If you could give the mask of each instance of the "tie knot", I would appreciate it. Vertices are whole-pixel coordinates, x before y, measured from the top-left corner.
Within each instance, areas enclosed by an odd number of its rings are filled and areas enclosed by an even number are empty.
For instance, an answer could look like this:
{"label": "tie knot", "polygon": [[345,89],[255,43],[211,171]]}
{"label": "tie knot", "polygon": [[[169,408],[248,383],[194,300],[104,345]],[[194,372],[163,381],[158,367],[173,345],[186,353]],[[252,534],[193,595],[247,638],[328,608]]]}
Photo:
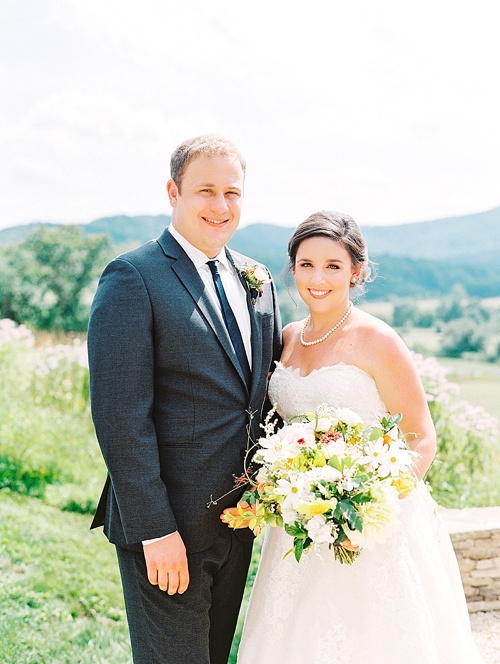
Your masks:
{"label": "tie knot", "polygon": [[218,261],[216,260],[211,260],[207,262],[207,264],[209,267],[212,274],[213,275],[218,274]]}

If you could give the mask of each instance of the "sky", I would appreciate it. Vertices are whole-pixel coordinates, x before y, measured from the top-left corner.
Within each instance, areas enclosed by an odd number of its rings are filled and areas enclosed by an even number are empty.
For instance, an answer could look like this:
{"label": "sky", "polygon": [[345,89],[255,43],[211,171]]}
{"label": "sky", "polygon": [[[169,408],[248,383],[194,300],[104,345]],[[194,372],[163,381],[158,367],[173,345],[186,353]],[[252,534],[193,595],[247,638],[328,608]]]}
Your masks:
{"label": "sky", "polygon": [[402,0],[311,0],[307,3],[279,0],[212,0],[2,0],[0,7],[0,228],[36,221],[80,223],[107,216],[171,213],[166,192],[171,151],[185,138],[216,131],[237,143],[248,162],[242,224],[262,222],[293,226],[318,209],[338,210],[352,215],[361,225],[392,225],[479,212],[500,206],[500,88],[498,76],[500,53],[496,0],[421,0],[412,3]]}

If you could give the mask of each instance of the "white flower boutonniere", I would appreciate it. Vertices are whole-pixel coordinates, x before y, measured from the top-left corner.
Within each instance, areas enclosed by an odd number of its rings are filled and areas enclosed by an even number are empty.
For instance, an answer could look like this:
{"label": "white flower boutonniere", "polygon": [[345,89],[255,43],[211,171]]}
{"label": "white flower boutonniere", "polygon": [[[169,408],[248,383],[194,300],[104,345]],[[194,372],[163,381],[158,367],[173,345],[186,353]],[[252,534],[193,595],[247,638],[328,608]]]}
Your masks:
{"label": "white flower boutonniere", "polygon": [[249,289],[252,302],[255,305],[257,298],[263,294],[264,289],[263,287],[265,283],[271,283],[271,277],[267,269],[264,266],[244,264],[239,268],[242,276],[244,279]]}

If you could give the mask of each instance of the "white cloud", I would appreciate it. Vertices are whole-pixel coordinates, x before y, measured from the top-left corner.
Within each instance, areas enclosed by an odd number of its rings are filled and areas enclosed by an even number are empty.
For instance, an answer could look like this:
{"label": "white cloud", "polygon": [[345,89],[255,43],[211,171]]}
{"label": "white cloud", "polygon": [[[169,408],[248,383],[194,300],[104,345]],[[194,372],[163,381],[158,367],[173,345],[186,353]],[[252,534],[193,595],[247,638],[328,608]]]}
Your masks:
{"label": "white cloud", "polygon": [[11,14],[10,45],[0,45],[8,56],[14,47],[18,56],[0,71],[6,101],[0,123],[0,173],[7,196],[0,209],[0,226],[34,218],[87,219],[110,213],[155,213],[167,210],[164,189],[170,151],[181,139],[214,130],[234,140],[246,154],[249,164],[244,219],[286,223],[322,206],[346,210],[368,223],[388,223],[479,211],[499,204],[500,136],[497,129],[500,101],[496,64],[500,55],[492,4],[486,0],[469,3],[427,0],[411,5],[394,0],[346,3],[318,0],[304,7],[280,1],[256,0],[245,5],[222,0],[209,6],[202,0],[180,2],[116,0],[48,0],[50,12],[35,0],[6,0]]}
{"label": "white cloud", "polygon": [[21,206],[27,219],[47,219],[59,221],[87,221],[94,217],[124,212],[145,213],[166,210],[167,201],[164,186],[168,177],[170,147],[182,136],[192,134],[200,119],[194,113],[178,119],[167,118],[158,108],[134,107],[110,95],[88,95],[76,90],[66,90],[43,99],[15,124],[4,130],[1,144],[2,158],[0,174],[5,191],[2,217],[7,220],[10,215],[15,223]]}

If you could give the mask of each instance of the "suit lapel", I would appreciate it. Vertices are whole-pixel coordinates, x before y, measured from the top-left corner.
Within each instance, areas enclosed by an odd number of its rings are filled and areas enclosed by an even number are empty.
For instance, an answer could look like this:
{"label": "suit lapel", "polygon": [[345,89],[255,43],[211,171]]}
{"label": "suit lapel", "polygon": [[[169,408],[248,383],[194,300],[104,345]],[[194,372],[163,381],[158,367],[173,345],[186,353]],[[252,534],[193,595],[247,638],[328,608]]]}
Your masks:
{"label": "suit lapel", "polygon": [[253,392],[256,388],[259,382],[259,378],[262,368],[262,332],[261,327],[257,322],[255,307],[252,303],[251,298],[250,291],[241,271],[235,263],[233,258],[228,248],[226,246],[226,253],[229,260],[237,272],[239,278],[245,289],[247,306],[249,312],[251,327],[252,370],[252,384],[250,390],[250,396],[253,397]]}
{"label": "suit lapel", "polygon": [[196,268],[191,260],[167,229],[166,229],[157,241],[165,254],[175,260],[171,266],[173,271],[184,286],[188,294],[194,301],[200,311],[214,331],[220,343],[246,386],[245,379],[238,360],[229,337],[227,329],[220,312],[214,305]]}

